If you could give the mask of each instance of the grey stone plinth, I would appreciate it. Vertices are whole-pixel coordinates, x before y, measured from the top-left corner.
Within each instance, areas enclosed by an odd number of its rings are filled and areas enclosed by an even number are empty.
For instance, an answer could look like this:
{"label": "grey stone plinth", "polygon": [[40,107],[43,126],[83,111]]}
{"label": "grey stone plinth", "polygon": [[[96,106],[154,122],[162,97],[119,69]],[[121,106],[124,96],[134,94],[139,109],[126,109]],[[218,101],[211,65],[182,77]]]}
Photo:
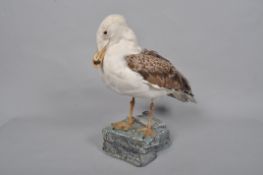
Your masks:
{"label": "grey stone plinth", "polygon": [[102,131],[104,141],[103,144],[103,150],[109,155],[113,157],[118,158],[125,161],[130,163],[136,166],[144,166],[154,160],[157,156],[158,151],[167,147],[170,145],[170,141],[169,132],[164,123],[157,118],[153,118],[153,128],[155,132],[155,137],[144,137],[143,133],[137,130],[144,127],[147,122],[147,116],[144,112],[142,115],[137,116],[134,124],[132,128],[127,131],[115,130],[110,126],[105,127]]}

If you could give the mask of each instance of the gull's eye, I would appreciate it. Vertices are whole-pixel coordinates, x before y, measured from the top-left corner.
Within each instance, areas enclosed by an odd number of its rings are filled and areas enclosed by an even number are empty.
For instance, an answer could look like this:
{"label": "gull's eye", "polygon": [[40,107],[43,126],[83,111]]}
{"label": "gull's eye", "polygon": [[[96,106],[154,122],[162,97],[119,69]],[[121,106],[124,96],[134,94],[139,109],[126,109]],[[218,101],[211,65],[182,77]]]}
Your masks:
{"label": "gull's eye", "polygon": [[102,33],[105,35],[107,35],[107,31],[106,30]]}

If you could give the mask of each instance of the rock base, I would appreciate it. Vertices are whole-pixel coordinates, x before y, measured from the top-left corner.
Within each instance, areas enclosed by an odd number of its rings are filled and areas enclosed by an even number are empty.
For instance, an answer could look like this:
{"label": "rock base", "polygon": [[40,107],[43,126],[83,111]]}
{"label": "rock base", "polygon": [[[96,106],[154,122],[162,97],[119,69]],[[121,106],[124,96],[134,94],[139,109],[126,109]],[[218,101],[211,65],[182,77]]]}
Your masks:
{"label": "rock base", "polygon": [[145,112],[143,114],[135,117],[135,122],[132,128],[131,127],[128,131],[116,130],[109,126],[105,127],[102,131],[104,141],[103,144],[103,150],[109,155],[113,157],[118,158],[139,167],[144,166],[154,160],[157,156],[157,152],[169,146],[171,142],[170,141],[169,131],[164,123],[157,118],[153,118],[153,128],[155,133],[155,137],[144,137],[143,133],[138,131],[140,128],[145,127],[147,121],[147,116]]}

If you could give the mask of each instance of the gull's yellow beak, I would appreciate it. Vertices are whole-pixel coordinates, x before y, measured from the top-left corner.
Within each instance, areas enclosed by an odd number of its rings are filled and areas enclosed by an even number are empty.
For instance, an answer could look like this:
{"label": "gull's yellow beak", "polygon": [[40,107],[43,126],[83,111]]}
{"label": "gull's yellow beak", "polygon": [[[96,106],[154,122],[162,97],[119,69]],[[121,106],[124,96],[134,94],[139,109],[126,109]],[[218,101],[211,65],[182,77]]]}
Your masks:
{"label": "gull's yellow beak", "polygon": [[93,57],[93,64],[95,68],[101,68],[102,66],[103,61],[106,51],[106,46],[104,47],[100,50],[95,53]]}

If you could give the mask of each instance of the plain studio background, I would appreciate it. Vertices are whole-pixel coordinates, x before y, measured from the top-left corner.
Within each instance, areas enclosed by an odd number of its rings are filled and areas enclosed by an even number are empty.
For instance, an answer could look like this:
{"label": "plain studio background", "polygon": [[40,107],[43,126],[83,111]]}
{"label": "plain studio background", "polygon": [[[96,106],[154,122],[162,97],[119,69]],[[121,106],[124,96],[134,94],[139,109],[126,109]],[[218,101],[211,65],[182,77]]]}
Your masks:
{"label": "plain studio background", "polygon": [[[262,96],[263,83],[262,79],[263,49],[263,3],[259,0],[197,0],[157,1],[121,1],[51,0],[0,0],[0,175],[33,175],[112,174],[157,174],[234,175],[263,174],[263,127]],[[161,152],[156,160],[144,168],[136,168],[131,165],[105,155],[101,149],[102,138],[101,129],[109,123],[124,118],[128,111],[129,97],[118,95],[105,87],[98,72],[92,68],[91,59],[96,49],[95,36],[97,28],[104,17],[113,13],[119,13],[124,15],[138,36],[140,44],[145,48],[154,49],[172,61],[190,81],[199,104],[184,104],[167,97],[157,100],[157,116],[167,123],[172,135],[173,143],[170,148]],[[149,102],[137,99],[136,114],[147,109]]]}

